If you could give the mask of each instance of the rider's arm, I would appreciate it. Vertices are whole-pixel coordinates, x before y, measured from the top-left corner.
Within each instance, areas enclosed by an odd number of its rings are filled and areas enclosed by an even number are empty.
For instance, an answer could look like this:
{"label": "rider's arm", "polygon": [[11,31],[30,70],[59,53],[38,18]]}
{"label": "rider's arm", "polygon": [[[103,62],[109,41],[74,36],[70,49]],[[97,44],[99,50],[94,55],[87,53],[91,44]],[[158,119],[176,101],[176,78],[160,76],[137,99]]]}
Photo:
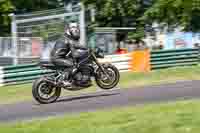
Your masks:
{"label": "rider's arm", "polygon": [[88,48],[86,46],[78,44],[74,44],[74,48],[76,49],[80,49],[87,50]]}
{"label": "rider's arm", "polygon": [[69,45],[72,57],[76,57],[73,55],[75,54],[75,50],[76,50],[73,44],[69,43],[67,44]]}

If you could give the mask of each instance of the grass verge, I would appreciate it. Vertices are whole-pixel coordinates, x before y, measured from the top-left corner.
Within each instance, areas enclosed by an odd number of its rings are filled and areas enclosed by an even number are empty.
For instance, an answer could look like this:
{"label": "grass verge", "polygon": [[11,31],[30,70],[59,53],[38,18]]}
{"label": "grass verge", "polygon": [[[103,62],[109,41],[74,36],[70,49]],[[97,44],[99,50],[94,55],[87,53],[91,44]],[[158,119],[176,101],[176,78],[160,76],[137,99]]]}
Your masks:
{"label": "grass verge", "polygon": [[[198,66],[194,66],[192,67],[185,67],[166,69],[153,71],[148,73],[134,73],[130,72],[126,73],[121,73],[121,75],[120,82],[118,86],[122,88],[132,88],[140,86],[156,85],[160,84],[173,83],[178,81],[189,80],[200,80],[200,67]],[[28,84],[24,85],[20,85],[12,86],[0,87],[1,91],[0,96],[0,104],[21,102],[22,101],[32,100],[31,88],[32,84]],[[78,93],[89,92],[95,91],[97,87],[95,86],[94,86],[90,88],[82,91],[75,92],[63,91],[63,95],[73,95]]]}
{"label": "grass verge", "polygon": [[27,133],[25,132],[32,133],[92,133],[103,133],[101,132],[110,133],[162,133],[199,133],[200,129],[200,116],[199,118],[200,110],[200,101],[196,100],[188,101],[172,103],[165,104],[153,105],[140,106],[133,108],[132,107],[109,110],[103,111],[105,112],[84,113],[77,115],[66,116],[61,118],[49,118],[46,120],[35,120],[31,122],[25,122],[14,124],[0,124],[0,131],[3,133]]}

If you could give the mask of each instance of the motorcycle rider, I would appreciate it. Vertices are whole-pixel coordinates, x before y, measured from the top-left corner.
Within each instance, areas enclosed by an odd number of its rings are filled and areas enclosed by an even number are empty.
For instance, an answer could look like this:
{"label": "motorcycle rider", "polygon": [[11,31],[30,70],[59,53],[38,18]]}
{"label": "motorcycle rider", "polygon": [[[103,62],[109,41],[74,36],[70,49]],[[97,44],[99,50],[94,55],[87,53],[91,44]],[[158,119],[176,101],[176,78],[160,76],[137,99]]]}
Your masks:
{"label": "motorcycle rider", "polygon": [[[76,51],[76,49],[88,49],[84,46],[79,44],[80,34],[80,30],[78,24],[74,22],[73,22],[66,25],[65,30],[64,37],[60,39],[56,42],[54,47],[52,51],[51,52],[51,60],[53,64],[59,67],[63,67],[65,68],[64,71],[63,80],[62,78],[61,84],[65,86],[63,87],[70,86],[71,86],[70,76],[72,71],[73,71],[74,67],[74,60],[73,62],[74,55]],[[66,55],[69,53],[70,51],[70,55]]]}

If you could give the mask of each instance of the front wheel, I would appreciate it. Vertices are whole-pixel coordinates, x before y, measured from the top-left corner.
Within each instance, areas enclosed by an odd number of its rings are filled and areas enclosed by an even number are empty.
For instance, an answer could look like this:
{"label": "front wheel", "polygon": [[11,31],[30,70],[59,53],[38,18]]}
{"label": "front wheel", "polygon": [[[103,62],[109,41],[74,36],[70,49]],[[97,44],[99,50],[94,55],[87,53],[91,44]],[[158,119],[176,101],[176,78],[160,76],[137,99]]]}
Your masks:
{"label": "front wheel", "polygon": [[51,84],[50,84],[45,81],[45,77],[42,77],[34,81],[32,88],[32,94],[35,100],[40,103],[43,104],[47,104],[55,102],[60,96],[61,92],[61,88],[57,87],[55,87]]}
{"label": "front wheel", "polygon": [[118,84],[120,77],[119,71],[114,65],[110,64],[103,64],[104,72],[99,68],[96,73],[95,80],[98,86],[103,89],[111,89],[115,87],[116,87],[117,83]]}

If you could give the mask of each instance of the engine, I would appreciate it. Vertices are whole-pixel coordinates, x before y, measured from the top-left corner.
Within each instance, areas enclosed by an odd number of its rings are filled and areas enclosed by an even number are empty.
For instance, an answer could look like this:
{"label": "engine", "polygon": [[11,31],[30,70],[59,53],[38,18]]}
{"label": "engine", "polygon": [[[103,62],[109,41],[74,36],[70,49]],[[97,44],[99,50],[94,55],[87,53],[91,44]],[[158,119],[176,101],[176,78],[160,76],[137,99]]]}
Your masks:
{"label": "engine", "polygon": [[83,87],[87,87],[91,86],[91,80],[92,72],[93,72],[92,68],[88,67],[81,67],[77,72],[74,77],[75,83],[77,86]]}

